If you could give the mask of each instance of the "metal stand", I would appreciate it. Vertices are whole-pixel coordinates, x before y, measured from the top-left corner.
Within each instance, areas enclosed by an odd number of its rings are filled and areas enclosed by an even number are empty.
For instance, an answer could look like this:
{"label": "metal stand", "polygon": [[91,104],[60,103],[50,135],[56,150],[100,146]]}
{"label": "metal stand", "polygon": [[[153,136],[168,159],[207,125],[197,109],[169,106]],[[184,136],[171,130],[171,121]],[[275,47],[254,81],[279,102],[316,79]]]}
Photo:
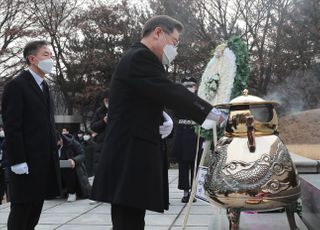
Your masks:
{"label": "metal stand", "polygon": [[296,211],[297,207],[297,202],[293,203],[292,205],[285,207],[286,213],[290,228],[290,230],[299,230],[299,229],[296,224],[294,213]]}
{"label": "metal stand", "polygon": [[233,208],[227,208],[227,215],[229,222],[229,230],[238,230],[239,226],[240,217],[241,209]]}

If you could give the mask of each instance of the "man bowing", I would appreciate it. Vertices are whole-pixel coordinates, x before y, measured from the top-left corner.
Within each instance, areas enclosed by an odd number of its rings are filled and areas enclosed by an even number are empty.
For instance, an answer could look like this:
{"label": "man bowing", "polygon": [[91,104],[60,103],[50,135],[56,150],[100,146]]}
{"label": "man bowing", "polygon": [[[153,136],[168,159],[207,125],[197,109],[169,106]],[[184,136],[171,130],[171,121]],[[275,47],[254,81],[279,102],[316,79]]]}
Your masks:
{"label": "man bowing", "polygon": [[178,21],[166,15],[161,15],[149,19],[144,26],[141,41],[132,45],[122,58],[116,68],[112,78],[109,94],[109,103],[108,120],[100,164],[93,185],[92,199],[99,201],[111,203],[111,214],[113,226],[113,230],[144,230],[144,219],[146,210],[161,212],[168,208],[168,195],[164,194],[169,190],[164,188],[164,170],[166,169],[163,154],[160,148],[160,138],[165,137],[170,130],[171,120],[163,111],[165,107],[189,117],[197,123],[202,124],[206,118],[221,122],[225,119],[221,112],[215,109],[209,104],[189,91],[184,87],[169,80],[164,65],[170,64],[177,54],[177,49],[180,34],[184,26]]}

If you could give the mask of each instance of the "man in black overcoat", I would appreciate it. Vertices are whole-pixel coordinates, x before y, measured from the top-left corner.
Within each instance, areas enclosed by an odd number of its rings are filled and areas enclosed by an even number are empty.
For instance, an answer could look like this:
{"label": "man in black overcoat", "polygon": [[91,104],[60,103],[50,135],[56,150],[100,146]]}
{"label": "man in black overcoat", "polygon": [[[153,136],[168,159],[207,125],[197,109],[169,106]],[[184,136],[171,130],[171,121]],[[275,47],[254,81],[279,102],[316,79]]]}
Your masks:
{"label": "man in black overcoat", "polygon": [[27,44],[24,49],[24,57],[28,65],[28,69],[23,71],[15,78],[5,85],[2,101],[2,115],[6,137],[5,152],[8,162],[10,170],[9,175],[9,195],[11,203],[11,208],[8,220],[8,230],[29,230],[34,229],[38,222],[45,197],[55,197],[60,194],[60,179],[57,150],[56,145],[55,125],[53,111],[53,103],[49,91],[48,86],[44,80],[45,74],[50,73],[53,66],[52,54],[46,42],[44,41],[32,41]]}
{"label": "man in black overcoat", "polygon": [[163,64],[168,65],[176,55],[176,49],[183,26],[180,22],[170,17],[162,15],[149,19],[144,26],[142,34],[142,40],[131,47],[121,59],[113,75],[109,92],[109,103],[108,120],[100,164],[93,184],[92,199],[99,201],[111,203],[111,215],[114,230],[137,230],[144,229],[144,222],[145,210],[161,212],[168,208],[168,200],[165,194],[163,173],[165,161],[160,148],[160,133],[163,138],[162,128],[167,124],[161,122],[165,106],[174,111],[183,113],[201,125],[206,118],[221,122],[225,119],[221,112],[215,109],[209,104],[192,93],[180,84],[176,84],[169,80]]}

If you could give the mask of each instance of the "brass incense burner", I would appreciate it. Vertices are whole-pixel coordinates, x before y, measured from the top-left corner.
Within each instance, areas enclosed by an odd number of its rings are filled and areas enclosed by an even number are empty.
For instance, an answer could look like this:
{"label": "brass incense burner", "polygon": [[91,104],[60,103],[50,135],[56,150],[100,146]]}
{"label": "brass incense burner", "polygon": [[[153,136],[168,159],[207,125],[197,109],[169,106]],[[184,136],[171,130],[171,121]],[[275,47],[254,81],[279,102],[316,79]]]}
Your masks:
{"label": "brass incense burner", "polygon": [[294,217],[294,213],[297,201],[300,195],[300,184],[296,168],[285,145],[277,135],[278,120],[276,112],[274,108],[277,104],[276,102],[266,101],[258,97],[249,95],[246,89],[242,96],[237,97],[228,103],[217,105],[217,108],[229,110],[228,119],[223,138],[219,139],[215,151],[208,155],[205,160],[205,166],[208,167],[208,174],[205,181],[205,189],[208,200],[213,204],[226,208],[230,225],[230,229],[238,229],[239,225],[240,213],[243,210],[266,210],[284,207],[286,209],[289,222],[291,229],[298,229],[295,223]]}

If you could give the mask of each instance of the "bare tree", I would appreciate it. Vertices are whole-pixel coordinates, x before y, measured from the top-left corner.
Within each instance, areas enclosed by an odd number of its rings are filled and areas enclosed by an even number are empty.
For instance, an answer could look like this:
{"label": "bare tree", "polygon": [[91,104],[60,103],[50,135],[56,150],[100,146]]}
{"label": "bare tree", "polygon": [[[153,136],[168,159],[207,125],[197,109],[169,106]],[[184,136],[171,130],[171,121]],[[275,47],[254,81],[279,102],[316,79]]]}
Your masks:
{"label": "bare tree", "polygon": [[72,62],[77,61],[69,58],[69,51],[67,48],[71,35],[77,32],[77,28],[70,21],[70,20],[76,12],[79,4],[78,0],[67,0],[63,1],[57,0],[30,0],[31,10],[31,14],[35,15],[37,22],[37,26],[41,28],[42,36],[48,39],[53,49],[54,56],[56,61],[56,72],[53,76],[53,81],[57,88],[56,92],[61,92],[64,100],[61,100],[64,102],[67,109],[67,114],[73,114],[74,106],[74,101],[79,85],[78,77],[74,73],[74,71],[71,67]]}
{"label": "bare tree", "polygon": [[239,0],[232,1],[228,0],[195,0],[195,6],[202,14],[206,16],[206,20],[203,22],[206,23],[207,21],[208,27],[211,31],[213,28],[216,32],[218,40],[223,41],[229,39],[233,35],[237,35],[241,32],[239,26],[238,26],[240,14],[240,8],[238,8],[238,4]]}
{"label": "bare tree", "polygon": [[288,45],[291,50],[295,50],[295,53],[291,56],[295,57],[295,62],[298,68],[302,68],[307,69],[312,65],[320,60],[320,2],[317,0],[294,0],[294,6],[291,13],[289,17],[288,27],[287,31],[290,41]]}
{"label": "bare tree", "polygon": [[102,91],[106,90],[110,83],[111,78],[115,68],[124,52],[135,42],[141,39],[142,22],[148,18],[148,10],[137,7],[128,5],[126,1],[116,4],[112,4],[100,3],[93,5],[88,9],[80,10],[72,19],[72,23],[78,27],[77,34],[73,34],[69,39],[68,49],[71,53],[69,58],[76,61],[72,62],[71,68],[73,69],[75,75],[79,76],[77,81],[82,83],[78,88],[79,92],[75,101],[80,113],[84,117],[90,117],[90,112],[95,110],[97,106],[100,106],[101,100],[90,102],[91,99],[98,98]]}
{"label": "bare tree", "polygon": [[23,37],[31,35],[33,32],[30,28],[34,21],[32,15],[28,15],[26,11],[27,1],[15,0],[0,0],[0,67],[0,77],[3,82],[13,77],[17,72],[21,70],[22,63],[21,60],[21,56],[23,45],[20,43]]}
{"label": "bare tree", "polygon": [[265,95],[267,91],[269,82],[280,76],[277,71],[281,69],[280,63],[283,56],[285,47],[284,46],[285,30],[284,30],[292,5],[291,0],[244,0],[237,3],[241,14],[241,18],[245,23],[245,28],[244,37],[247,42],[248,47],[251,59],[251,65],[252,73],[250,86],[252,87],[254,93],[260,95]]}

